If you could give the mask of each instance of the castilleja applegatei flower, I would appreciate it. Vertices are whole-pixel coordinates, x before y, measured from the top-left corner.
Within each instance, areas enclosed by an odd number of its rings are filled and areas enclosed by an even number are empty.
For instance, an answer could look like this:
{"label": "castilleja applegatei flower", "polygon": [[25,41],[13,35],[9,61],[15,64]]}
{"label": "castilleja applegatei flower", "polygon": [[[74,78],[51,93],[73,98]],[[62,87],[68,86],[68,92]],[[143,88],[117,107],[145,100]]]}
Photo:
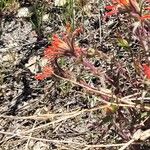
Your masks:
{"label": "castilleja applegatei flower", "polygon": [[76,29],[74,32],[71,32],[71,30],[70,26],[67,26],[66,30],[68,31],[66,32],[65,32],[61,40],[58,35],[54,34],[52,37],[52,40],[51,45],[47,47],[44,51],[44,56],[48,61],[49,63],[50,64],[44,67],[42,72],[36,75],[35,78],[38,80],[42,80],[53,75],[55,66],[57,66],[58,71],[61,72],[62,70],[59,66],[57,62],[57,60],[58,58],[66,56],[79,58],[82,54],[82,49],[75,44],[75,37],[80,34],[81,30],[81,28]]}
{"label": "castilleja applegatei flower", "polygon": [[[127,11],[131,13],[132,15],[140,20],[150,19],[150,14],[148,13],[149,14],[145,13],[143,15],[143,12],[147,11],[147,13],[150,9],[150,7],[148,7],[142,8],[137,1],[138,0],[111,0],[112,4],[113,5],[108,5],[104,8],[110,12],[105,13],[105,18],[106,18],[113,15],[118,13],[120,9],[126,10]],[[149,4],[150,2],[150,0],[145,0],[144,2],[143,0],[143,4],[145,2]],[[141,11],[141,7],[143,10],[145,11]]]}

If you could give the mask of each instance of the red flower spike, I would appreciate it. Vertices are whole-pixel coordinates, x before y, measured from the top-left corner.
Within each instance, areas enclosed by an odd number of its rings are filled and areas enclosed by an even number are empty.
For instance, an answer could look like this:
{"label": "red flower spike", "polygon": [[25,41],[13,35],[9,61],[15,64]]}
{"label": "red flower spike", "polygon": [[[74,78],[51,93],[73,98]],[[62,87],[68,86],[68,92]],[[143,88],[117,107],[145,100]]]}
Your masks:
{"label": "red flower spike", "polygon": [[150,19],[150,14],[146,14],[148,15],[144,15],[140,17],[141,20]]}
{"label": "red flower spike", "polygon": [[141,65],[143,66],[143,70],[145,75],[149,80],[150,78],[150,66],[149,66],[145,64]]}
{"label": "red flower spike", "polygon": [[60,49],[69,50],[70,49],[67,43],[60,39],[57,35],[53,35],[53,40],[51,44],[52,44],[52,46],[56,49]]}
{"label": "red flower spike", "polygon": [[61,53],[63,52],[59,51],[51,46],[49,46],[49,47],[45,49],[44,54],[44,56],[48,59],[53,59],[57,57],[57,56],[63,54]]}
{"label": "red flower spike", "polygon": [[128,6],[129,4],[129,0],[116,0],[117,3],[121,5]]}
{"label": "red flower spike", "polygon": [[113,14],[117,14],[118,10],[118,4],[113,4],[115,5],[111,5],[105,6],[106,11],[107,10],[109,10],[109,12],[105,13],[104,18],[105,19],[110,16],[115,15]]}
{"label": "red flower spike", "polygon": [[44,56],[48,59],[54,59],[61,55],[62,55],[66,52],[64,51],[68,51],[70,48],[66,42],[60,39],[57,35],[53,35],[52,39],[51,46],[49,46],[49,47],[45,49],[44,54]]}
{"label": "red flower spike", "polygon": [[38,74],[34,77],[36,80],[44,80],[45,77],[44,77],[43,73],[40,73]]}
{"label": "red flower spike", "polygon": [[112,10],[112,11],[105,13],[105,18],[106,18],[115,14],[117,14],[117,10],[115,9]]}
{"label": "red flower spike", "polygon": [[105,6],[105,9],[110,10],[111,10],[116,6],[107,5],[109,6]]}
{"label": "red flower spike", "polygon": [[[82,28],[79,28],[72,33],[73,32],[70,32],[71,29],[69,23],[68,25],[65,34],[61,40],[55,33],[52,37],[52,39],[51,46],[48,46],[44,51],[44,57],[46,57],[47,58],[49,62],[53,63],[57,63],[57,59],[60,57],[65,56],[73,56],[77,58],[79,58],[82,54],[82,49],[77,46],[76,45],[74,40],[75,36],[77,36],[80,32],[81,34]],[[35,79],[39,80],[43,80],[48,77],[52,76],[54,72],[53,73],[53,68],[46,66],[43,69],[43,71],[35,76]],[[62,71],[61,66],[60,68],[58,64],[54,64],[56,65],[58,70],[56,71]]]}
{"label": "red flower spike", "polygon": [[43,80],[48,77],[51,77],[53,73],[53,69],[51,67],[45,66],[43,69],[42,73],[37,74],[35,77],[36,80]]}
{"label": "red flower spike", "polygon": [[112,1],[112,5],[110,6],[108,6],[104,7],[108,10],[112,10],[111,11],[105,14],[105,18],[114,14],[118,14],[117,13],[120,7],[122,9],[126,9],[129,10],[126,8],[130,8],[130,10],[136,12],[134,11],[139,12],[139,8],[140,9],[138,4],[136,0],[110,0]]}

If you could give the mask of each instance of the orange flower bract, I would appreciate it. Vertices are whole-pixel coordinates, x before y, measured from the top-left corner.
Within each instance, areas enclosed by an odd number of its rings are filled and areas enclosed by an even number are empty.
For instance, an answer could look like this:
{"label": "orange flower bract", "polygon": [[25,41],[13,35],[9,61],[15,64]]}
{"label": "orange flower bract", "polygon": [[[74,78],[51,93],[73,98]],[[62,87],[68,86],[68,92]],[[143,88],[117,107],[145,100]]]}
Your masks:
{"label": "orange flower bract", "polygon": [[[105,14],[105,18],[109,16],[111,16],[118,13],[119,9],[119,8],[124,9],[130,12],[130,14],[133,14],[131,15],[139,19],[140,20],[150,19],[150,14],[142,14],[142,13],[139,2],[136,0],[110,0],[112,1],[112,5],[109,5],[105,7],[107,11],[108,10],[110,11],[106,13]],[[150,7],[146,7],[144,8],[143,6],[143,10],[148,11],[150,10]],[[147,0],[148,4],[150,1],[150,0]]]}
{"label": "orange flower bract", "polygon": [[51,67],[47,66],[46,65],[43,69],[42,73],[37,74],[35,77],[35,79],[39,80],[43,80],[48,77],[51,77],[53,73],[53,69]]}
{"label": "orange flower bract", "polygon": [[109,16],[113,16],[112,15],[117,13],[118,12],[118,8],[121,7],[127,7],[129,4],[129,0],[112,0],[112,3],[114,4],[106,6],[105,8],[111,12],[107,12],[105,15],[105,17]]}
{"label": "orange flower bract", "polygon": [[150,66],[149,66],[145,64],[143,64],[143,70],[145,75],[149,80],[150,78]]}
{"label": "orange flower bract", "polygon": [[140,17],[141,20],[148,19],[150,19],[150,14],[146,14],[148,15],[144,15]]}
{"label": "orange flower bract", "polygon": [[62,49],[66,50],[70,49],[67,43],[59,38],[57,35],[53,35],[53,37],[52,46],[56,49]]}
{"label": "orange flower bract", "polygon": [[126,6],[129,5],[129,0],[116,0],[118,3],[119,4]]}
{"label": "orange flower bract", "polygon": [[65,51],[70,49],[67,43],[59,38],[57,35],[53,35],[52,39],[51,46],[47,47],[44,52],[44,56],[49,59],[55,58],[63,54],[64,54]]}

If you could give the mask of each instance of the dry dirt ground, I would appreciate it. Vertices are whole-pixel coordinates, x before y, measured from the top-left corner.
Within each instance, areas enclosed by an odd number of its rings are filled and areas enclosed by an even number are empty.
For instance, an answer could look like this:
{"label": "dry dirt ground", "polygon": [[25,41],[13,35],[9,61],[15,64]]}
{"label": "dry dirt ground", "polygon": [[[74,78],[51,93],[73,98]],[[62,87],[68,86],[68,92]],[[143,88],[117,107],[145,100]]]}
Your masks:
{"label": "dry dirt ground", "polygon": [[[131,140],[134,133],[141,128],[144,131],[150,128],[150,124],[149,113],[143,109],[120,107],[115,109],[114,113],[101,107],[101,98],[93,93],[88,92],[83,88],[67,81],[54,78],[50,78],[43,81],[38,81],[34,79],[35,73],[39,71],[39,67],[40,59],[43,55],[44,48],[48,46],[49,42],[48,37],[53,33],[60,33],[65,30],[64,26],[65,20],[63,19],[65,10],[61,7],[55,7],[52,5],[46,10],[46,14],[50,14],[50,17],[45,21],[43,21],[41,27],[36,27],[31,20],[33,16],[18,16],[18,9],[12,13],[3,15],[1,21],[0,50],[0,150],[52,150],[54,149],[63,150],[67,149],[72,150],[92,149],[99,150],[118,150],[122,145],[116,147],[114,144],[125,143]],[[129,33],[125,32],[127,27],[122,25],[127,21],[122,18],[115,17],[104,22],[100,19],[105,10],[99,7],[98,3],[91,3],[91,11],[84,14],[80,10],[75,17],[75,22],[77,26],[82,22],[84,29],[84,33],[80,35],[77,40],[80,45],[91,50],[95,49],[102,53],[100,57],[89,58],[94,65],[101,70],[104,69],[107,74],[114,82],[103,81],[103,78],[95,77],[78,65],[74,66],[68,62],[62,62],[63,68],[73,71],[75,69],[80,77],[85,79],[89,85],[98,88],[105,87],[110,89],[120,97],[123,97],[134,94],[137,98],[145,90],[145,85],[140,82],[140,78],[132,66],[132,60],[128,51],[116,45],[116,39],[118,34],[122,34],[125,38]],[[150,150],[150,141],[148,139],[143,141],[137,141],[126,149],[131,150]],[[132,49],[135,56],[140,52],[139,43],[133,37],[131,44]],[[126,69],[127,69],[131,79],[127,79],[126,72],[123,75],[118,71],[119,63]],[[24,2],[20,7],[32,7],[32,4]],[[142,103],[149,103],[149,100]]]}

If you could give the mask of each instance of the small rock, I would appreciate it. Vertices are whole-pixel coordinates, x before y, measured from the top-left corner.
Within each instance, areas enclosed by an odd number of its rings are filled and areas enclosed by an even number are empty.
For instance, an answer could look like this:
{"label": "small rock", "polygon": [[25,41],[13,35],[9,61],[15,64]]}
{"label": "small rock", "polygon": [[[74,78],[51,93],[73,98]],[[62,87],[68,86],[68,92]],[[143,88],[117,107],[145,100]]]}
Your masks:
{"label": "small rock", "polygon": [[33,150],[48,150],[48,146],[44,143],[42,142],[38,142],[34,144]]}
{"label": "small rock", "polygon": [[44,16],[43,14],[42,20],[43,22],[47,22],[49,19],[49,14],[45,14]]}
{"label": "small rock", "polygon": [[66,0],[55,0],[55,6],[63,6],[68,2]]}
{"label": "small rock", "polygon": [[26,66],[32,73],[36,73],[38,70],[38,69],[37,61],[39,61],[39,57],[35,56],[34,56],[30,58],[27,64],[25,64],[25,68]]}
{"label": "small rock", "polygon": [[25,7],[23,7],[18,10],[17,17],[21,18],[22,17],[30,17],[32,13],[31,10],[30,6],[29,8]]}
{"label": "small rock", "polygon": [[39,70],[38,71],[39,66],[42,67],[46,65],[47,63],[47,59],[43,58],[39,59],[41,58],[38,56],[34,56],[29,59],[28,63],[25,64],[25,68],[26,66],[32,73],[36,74]]}

